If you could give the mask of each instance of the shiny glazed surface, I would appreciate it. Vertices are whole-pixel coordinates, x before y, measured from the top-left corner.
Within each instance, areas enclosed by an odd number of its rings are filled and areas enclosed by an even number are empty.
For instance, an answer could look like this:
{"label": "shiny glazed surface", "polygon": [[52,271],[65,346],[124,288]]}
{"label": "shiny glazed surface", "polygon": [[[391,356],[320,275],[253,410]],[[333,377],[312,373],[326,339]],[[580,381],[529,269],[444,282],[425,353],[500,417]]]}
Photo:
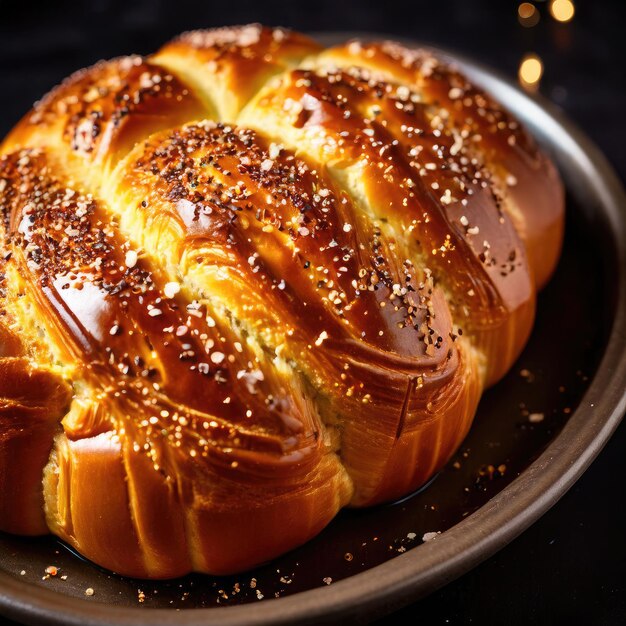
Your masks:
{"label": "shiny glazed surface", "polygon": [[[467,432],[483,387],[502,377],[522,348],[533,324],[536,284],[543,284],[555,266],[562,234],[562,190],[554,169],[516,122],[454,71],[430,55],[391,44],[351,44],[324,51],[301,35],[253,26],[184,35],[149,59],[131,57],[101,64],[75,75],[45,98],[4,141],[0,185],[5,247],[0,435],[0,510],[3,530],[37,535],[51,530],[101,566],[134,576],[171,577],[191,570],[224,574],[256,565],[311,538],[344,506],[363,506],[400,497],[424,483],[449,458]],[[27,472],[14,471],[28,454]]]}

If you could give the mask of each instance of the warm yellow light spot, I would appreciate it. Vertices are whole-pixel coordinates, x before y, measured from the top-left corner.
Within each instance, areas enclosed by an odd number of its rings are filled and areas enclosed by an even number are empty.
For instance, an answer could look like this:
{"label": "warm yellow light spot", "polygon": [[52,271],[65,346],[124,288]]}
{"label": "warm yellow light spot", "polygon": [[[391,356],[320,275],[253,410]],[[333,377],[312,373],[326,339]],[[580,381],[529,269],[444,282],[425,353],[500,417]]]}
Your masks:
{"label": "warm yellow light spot", "polygon": [[569,22],[574,16],[575,10],[574,3],[570,0],[551,0],[549,8],[551,14],[554,19],[560,22]]}
{"label": "warm yellow light spot", "polygon": [[525,3],[520,4],[518,8],[518,14],[520,18],[526,19],[532,16],[536,11],[535,6],[528,2],[523,2]]}
{"label": "warm yellow light spot", "polygon": [[532,90],[536,89],[543,73],[543,64],[540,58],[534,54],[528,54],[521,61],[518,74],[520,83],[526,88]]}
{"label": "warm yellow light spot", "polygon": [[518,10],[518,19],[521,25],[527,27],[531,27],[535,26],[538,22],[540,18],[540,14],[534,5],[529,2],[524,2],[519,5]]}

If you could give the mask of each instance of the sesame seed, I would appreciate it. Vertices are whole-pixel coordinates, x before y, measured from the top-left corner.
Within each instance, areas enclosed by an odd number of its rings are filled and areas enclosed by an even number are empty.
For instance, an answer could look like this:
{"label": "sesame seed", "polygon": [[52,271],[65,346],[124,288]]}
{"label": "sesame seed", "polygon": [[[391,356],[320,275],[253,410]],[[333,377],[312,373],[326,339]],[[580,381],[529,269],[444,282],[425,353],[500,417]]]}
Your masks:
{"label": "sesame seed", "polygon": [[[273,143],[271,143],[269,147],[269,155],[270,159],[274,159],[278,157],[280,154],[283,148],[283,146],[279,144]],[[270,167],[271,169],[271,164]]]}
{"label": "sesame seed", "polygon": [[440,200],[443,204],[447,205],[453,202],[453,198],[449,189],[446,189],[444,193],[440,198]]}
{"label": "sesame seed", "polygon": [[130,250],[126,252],[125,259],[125,265],[129,268],[131,268],[135,266],[138,260],[138,256],[136,251],[132,250]]}
{"label": "sesame seed", "polygon": [[220,363],[225,359],[225,355],[223,353],[219,352],[213,352],[210,356],[211,361],[215,364],[219,364]]}
{"label": "sesame seed", "polygon": [[315,343],[316,346],[321,346],[324,340],[328,339],[328,334],[326,331],[322,331],[316,340]]}
{"label": "sesame seed", "polygon": [[397,89],[396,93],[398,97],[402,100],[406,100],[410,97],[410,92],[409,88],[405,85],[400,85]]}
{"label": "sesame seed", "polygon": [[181,290],[179,282],[169,282],[165,284],[164,289],[164,294],[167,298],[171,299]]}

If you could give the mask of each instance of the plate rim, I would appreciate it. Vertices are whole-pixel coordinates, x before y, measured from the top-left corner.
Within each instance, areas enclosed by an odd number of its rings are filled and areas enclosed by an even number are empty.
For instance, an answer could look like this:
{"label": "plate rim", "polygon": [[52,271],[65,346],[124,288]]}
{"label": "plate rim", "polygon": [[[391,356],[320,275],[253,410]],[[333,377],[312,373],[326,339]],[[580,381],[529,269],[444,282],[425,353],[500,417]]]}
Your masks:
{"label": "plate rim", "polygon": [[317,33],[317,38],[336,43],[355,37],[399,41],[414,47],[428,48],[458,64],[464,73],[492,94],[549,146],[558,144],[560,167],[580,175],[575,194],[587,195],[610,227],[617,255],[615,314],[604,354],[592,379],[578,406],[561,431],[536,460],[513,481],[478,510],[440,535],[436,540],[418,546],[381,564],[332,584],[277,599],[237,606],[175,611],[167,609],[115,606],[76,598],[20,581],[6,572],[0,572],[0,614],[31,624],[66,624],[70,626],[102,626],[113,622],[121,626],[166,625],[196,626],[218,624],[225,626],[298,623],[309,624],[332,620],[369,621],[418,599],[462,575],[509,543],[552,507],[569,489],[597,456],[617,427],[626,409],[626,291],[626,195],[618,177],[600,150],[560,109],[539,95],[525,93],[503,74],[465,55],[409,38],[371,32],[357,33]]}

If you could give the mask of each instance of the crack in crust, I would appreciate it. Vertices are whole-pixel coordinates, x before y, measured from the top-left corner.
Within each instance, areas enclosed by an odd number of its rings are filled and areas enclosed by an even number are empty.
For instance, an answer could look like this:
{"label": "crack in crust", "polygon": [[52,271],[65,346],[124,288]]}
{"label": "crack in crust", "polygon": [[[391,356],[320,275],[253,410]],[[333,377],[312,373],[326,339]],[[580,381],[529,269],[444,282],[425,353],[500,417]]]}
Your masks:
{"label": "crack in crust", "polygon": [[506,372],[526,341],[533,320],[536,282],[544,283],[558,256],[562,226],[562,191],[554,169],[516,122],[452,68],[425,51],[410,51],[392,43],[352,44],[327,50],[296,32],[252,26],[186,33],[149,58],[125,57],[78,72],[44,98],[3,142],[0,159],[1,258],[0,351],[0,528],[20,533],[54,532],[96,563],[127,575],[162,578],[191,572],[229,573],[252,567],[300,544],[319,532],[343,506],[364,506],[400,497],[421,485],[444,464],[468,431],[482,390]]}

